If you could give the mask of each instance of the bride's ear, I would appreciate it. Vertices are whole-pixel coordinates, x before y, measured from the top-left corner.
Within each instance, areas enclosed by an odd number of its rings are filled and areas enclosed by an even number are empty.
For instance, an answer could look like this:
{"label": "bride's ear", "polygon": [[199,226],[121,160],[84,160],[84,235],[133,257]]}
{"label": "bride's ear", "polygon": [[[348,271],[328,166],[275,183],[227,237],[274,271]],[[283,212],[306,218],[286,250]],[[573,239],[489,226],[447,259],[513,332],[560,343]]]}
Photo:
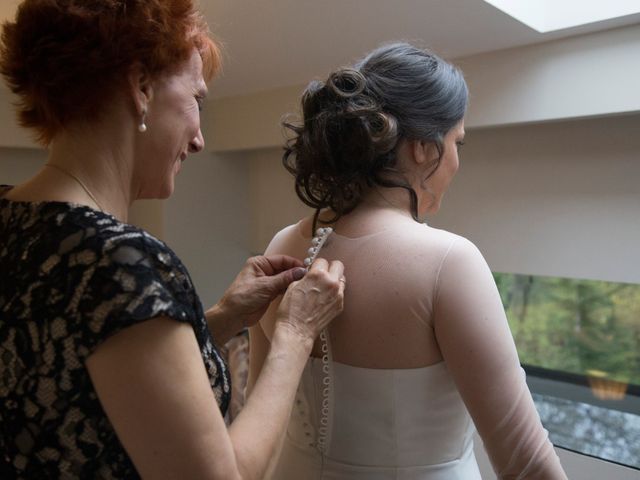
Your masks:
{"label": "bride's ear", "polygon": [[412,154],[413,161],[419,165],[432,162],[433,161],[435,146],[433,142],[429,142],[421,140],[411,140],[410,146],[411,146],[410,150]]}
{"label": "bride's ear", "polygon": [[127,81],[128,89],[134,103],[138,116],[146,114],[149,105],[153,98],[153,82],[146,68],[140,63],[136,63],[130,67],[127,77]]}

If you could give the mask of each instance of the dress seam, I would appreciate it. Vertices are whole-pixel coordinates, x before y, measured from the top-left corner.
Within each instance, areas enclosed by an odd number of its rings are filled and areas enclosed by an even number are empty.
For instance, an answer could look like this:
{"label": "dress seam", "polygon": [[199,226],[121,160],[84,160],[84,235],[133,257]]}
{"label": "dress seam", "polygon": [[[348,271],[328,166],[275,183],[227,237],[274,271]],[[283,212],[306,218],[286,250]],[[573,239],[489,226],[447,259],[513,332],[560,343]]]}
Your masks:
{"label": "dress seam", "polygon": [[439,292],[440,282],[440,278],[441,272],[445,262],[454,246],[457,242],[459,238],[454,238],[451,242],[449,246],[443,256],[436,270],[436,277],[433,288],[432,293],[433,302],[432,305],[434,318],[435,320],[435,307],[437,303]]}

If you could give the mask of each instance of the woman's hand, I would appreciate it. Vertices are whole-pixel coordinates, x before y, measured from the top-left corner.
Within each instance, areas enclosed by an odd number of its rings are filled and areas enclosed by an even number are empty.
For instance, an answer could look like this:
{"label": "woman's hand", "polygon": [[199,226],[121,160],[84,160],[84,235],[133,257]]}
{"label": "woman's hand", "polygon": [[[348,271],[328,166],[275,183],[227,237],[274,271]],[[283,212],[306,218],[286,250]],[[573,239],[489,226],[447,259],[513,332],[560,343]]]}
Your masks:
{"label": "woman's hand", "polygon": [[284,292],[291,283],[302,278],[305,274],[302,261],[286,255],[253,256],[247,260],[243,268],[218,303],[206,312],[207,321],[215,341],[219,345],[223,345],[241,330],[254,325],[259,321],[272,301]]}
{"label": "woman's hand", "polygon": [[276,329],[284,327],[298,334],[303,341],[308,341],[311,345],[320,332],[343,310],[344,291],[346,282],[344,275],[344,265],[339,261],[333,261],[329,264],[325,259],[319,258],[313,264],[303,279],[291,284],[284,296],[277,312]]}

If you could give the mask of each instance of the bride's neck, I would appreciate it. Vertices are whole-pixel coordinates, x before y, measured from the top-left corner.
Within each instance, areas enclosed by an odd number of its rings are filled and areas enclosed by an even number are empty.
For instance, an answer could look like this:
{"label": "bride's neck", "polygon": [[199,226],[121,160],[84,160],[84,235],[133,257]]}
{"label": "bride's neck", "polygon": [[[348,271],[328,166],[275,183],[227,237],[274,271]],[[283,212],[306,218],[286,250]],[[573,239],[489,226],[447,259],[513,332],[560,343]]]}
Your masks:
{"label": "bride's neck", "polygon": [[362,214],[385,211],[413,219],[413,214],[411,206],[411,201],[409,193],[405,188],[384,188],[378,187],[372,189],[364,195],[359,205],[355,210]]}

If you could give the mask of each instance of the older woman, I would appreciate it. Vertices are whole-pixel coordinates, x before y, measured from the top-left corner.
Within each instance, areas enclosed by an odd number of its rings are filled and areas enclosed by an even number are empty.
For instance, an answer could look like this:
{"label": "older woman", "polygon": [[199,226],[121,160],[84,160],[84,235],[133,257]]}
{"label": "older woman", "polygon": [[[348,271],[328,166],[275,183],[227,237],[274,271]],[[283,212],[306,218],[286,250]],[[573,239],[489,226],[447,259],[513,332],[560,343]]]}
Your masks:
{"label": "older woman", "polygon": [[[138,198],[167,198],[173,191],[175,178],[189,154],[204,149],[199,116],[209,81],[219,64],[218,51],[191,0],[26,0],[20,5],[15,22],[5,24],[2,34],[0,70],[19,100],[18,111],[21,124],[32,129],[49,151],[48,163],[33,177],[13,188],[4,186],[0,193],[0,478],[21,478],[261,478],[287,420],[300,374],[318,332],[341,310],[344,279],[340,262],[319,261],[305,274],[300,261],[282,255],[252,258],[219,303],[205,313],[183,264],[165,244],[126,222],[129,205]],[[222,418],[229,401],[229,375],[213,341],[219,345],[242,328],[254,324],[274,297],[284,292],[290,284],[278,313],[273,344],[250,402],[228,430]]]}

